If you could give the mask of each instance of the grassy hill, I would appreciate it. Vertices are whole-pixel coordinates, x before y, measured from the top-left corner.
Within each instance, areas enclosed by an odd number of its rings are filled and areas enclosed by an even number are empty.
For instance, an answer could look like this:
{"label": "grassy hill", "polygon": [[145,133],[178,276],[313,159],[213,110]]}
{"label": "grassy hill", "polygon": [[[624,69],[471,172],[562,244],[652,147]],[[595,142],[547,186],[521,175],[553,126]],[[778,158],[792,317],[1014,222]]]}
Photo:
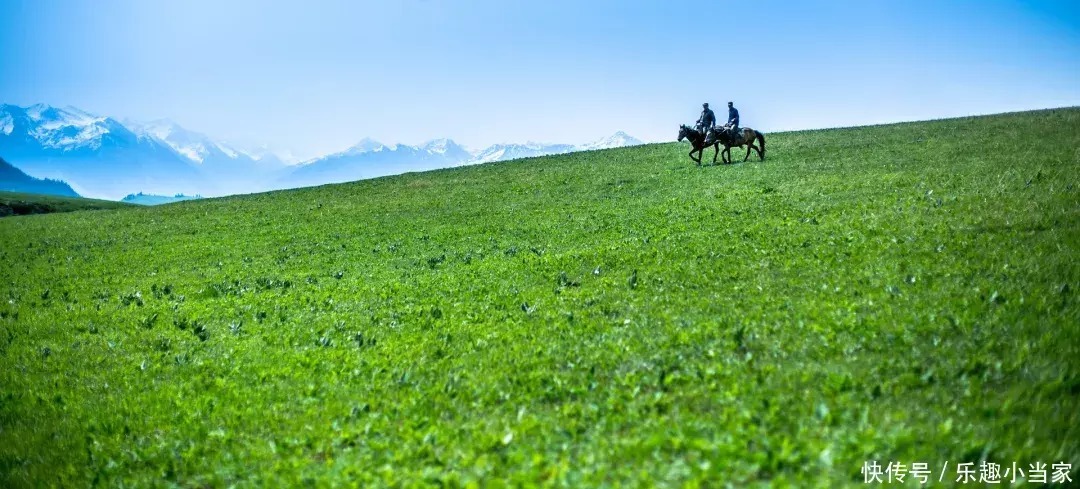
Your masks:
{"label": "grassy hill", "polygon": [[956,463],[1044,464],[1080,462],[1080,109],[1063,109],[974,118],[768,135],[768,161],[697,168],[677,143],[562,155],[295,190],[125,210],[38,216],[0,221],[0,486],[83,485],[188,486],[469,485],[501,478],[514,485],[863,486],[863,462],[929,463],[934,482],[947,460],[944,487],[957,478]]}
{"label": "grassy hill", "polygon": [[117,209],[131,206],[127,204],[112,201],[75,197],[68,197],[14,192],[0,191],[0,218],[15,215],[38,214],[84,210]]}

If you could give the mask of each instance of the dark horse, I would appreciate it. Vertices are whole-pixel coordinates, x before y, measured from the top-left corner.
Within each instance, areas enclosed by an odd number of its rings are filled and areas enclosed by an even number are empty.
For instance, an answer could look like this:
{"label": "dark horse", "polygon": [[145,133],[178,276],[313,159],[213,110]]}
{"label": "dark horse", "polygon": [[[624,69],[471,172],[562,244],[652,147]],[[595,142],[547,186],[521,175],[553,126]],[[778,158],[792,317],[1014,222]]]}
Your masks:
{"label": "dark horse", "polygon": [[[765,160],[765,139],[763,133],[744,126],[737,134],[733,134],[723,128],[714,128],[706,139],[707,142],[711,141],[714,144],[722,144],[725,148],[721,153],[724,163],[730,164],[732,163],[730,151],[731,147],[738,147],[747,146],[746,154],[743,161],[745,162],[749,157],[752,149],[758,153],[761,162]],[[760,147],[755,145],[755,141],[760,141]]]}
{"label": "dark horse", "polygon": [[[734,137],[722,128],[714,128],[708,136],[695,128],[680,124],[680,130],[678,138],[679,143],[685,138],[691,143],[692,149],[688,155],[693,160],[700,166],[703,155],[703,150],[710,146],[714,146],[714,156],[713,161],[714,165],[720,152],[719,148],[720,143],[726,147],[723,151],[727,156],[723,159],[724,163],[730,164],[730,147],[737,147],[748,146],[744,162],[748,159],[751,149],[757,150],[760,159],[764,162],[765,148],[765,139],[763,134],[750,128],[743,128],[738,136]],[[754,141],[760,141],[760,147],[755,145]],[[695,159],[694,153],[698,155]]]}
{"label": "dark horse", "polygon": [[[684,125],[680,125],[680,129],[678,137],[678,143],[685,139],[691,143],[692,149],[687,155],[700,166],[703,155],[703,150],[710,146],[714,146],[717,153],[719,152],[718,146],[716,142],[707,142],[705,134],[697,129]],[[714,164],[716,160],[716,154],[714,154]],[[695,153],[699,154],[695,159]]]}

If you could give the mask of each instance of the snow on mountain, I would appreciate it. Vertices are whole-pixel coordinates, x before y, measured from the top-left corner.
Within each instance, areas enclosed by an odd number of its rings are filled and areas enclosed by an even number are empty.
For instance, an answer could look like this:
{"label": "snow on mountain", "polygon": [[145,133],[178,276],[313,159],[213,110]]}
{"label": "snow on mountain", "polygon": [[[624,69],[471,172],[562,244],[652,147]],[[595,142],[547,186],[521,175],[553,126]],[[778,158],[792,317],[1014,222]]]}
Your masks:
{"label": "snow on mountain", "polygon": [[582,151],[602,149],[607,149],[620,147],[640,145],[645,143],[633,137],[622,131],[618,131],[612,135],[594,142],[578,146],[577,150]]}
{"label": "snow on mountain", "polygon": [[137,132],[154,138],[168,145],[178,153],[191,160],[216,188],[207,188],[202,190],[208,195],[217,195],[252,192],[265,189],[268,183],[279,176],[277,170],[285,165],[275,157],[256,159],[244,152],[238,150],[223,142],[212,139],[204,134],[188,130],[169,120],[164,119],[144,123],[133,121],[124,122]]}
{"label": "snow on mountain", "polygon": [[265,146],[244,149],[184,128],[176,123],[165,119],[148,122],[126,121],[122,124],[114,119],[89,113],[73,107],[58,108],[43,104],[24,107],[0,104],[0,154],[14,164],[41,177],[64,180],[81,193],[94,197],[119,198],[132,192],[143,192],[168,195],[183,193],[211,196],[348,181],[407,172],[582,151],[644,144],[621,130],[606,138],[582,145],[528,143],[498,144],[473,152],[446,138],[430,140],[418,146],[399,144],[387,145],[367,137],[342,152],[321,157],[293,166],[294,158]]}
{"label": "snow on mountain", "polygon": [[[387,147],[381,143],[370,138],[363,138],[360,142],[341,153],[338,155],[343,155],[354,156],[370,152],[381,151]],[[326,157],[335,156],[336,155],[330,155]]]}
{"label": "snow on mountain", "polygon": [[212,139],[203,134],[188,130],[167,119],[163,119],[144,123],[125,119],[124,124],[135,132],[153,137],[163,142],[171,147],[176,151],[196,163],[204,163],[208,160],[246,160],[255,161],[251,157],[238,151],[226,144]]}
{"label": "snow on mountain", "polygon": [[421,171],[456,166],[472,157],[463,147],[448,139],[441,139],[430,141],[420,146],[413,146],[401,144],[386,145],[366,137],[355,145],[341,152],[322,157],[303,164],[278,181],[284,185],[298,186],[342,182],[415,171]]}
{"label": "snow on mountain", "polygon": [[524,144],[499,144],[493,145],[482,151],[473,158],[469,163],[483,163],[541,156],[567,153],[575,150],[575,146],[566,144],[545,144],[532,142],[528,142]]}
{"label": "snow on mountain", "polygon": [[237,159],[243,157],[250,159],[249,155],[239,153],[239,152],[221,143],[216,143],[216,148],[223,153],[228,157],[233,159]]}
{"label": "snow on mountain", "polygon": [[27,172],[45,178],[64,180],[84,195],[94,197],[119,198],[131,191],[133,185],[144,190],[169,192],[194,191],[206,183],[190,162],[158,139],[134,133],[115,119],[96,115],[72,107],[58,108],[43,104],[20,107],[6,104],[0,106],[0,127],[0,153],[6,160]]}
{"label": "snow on mountain", "polygon": [[643,143],[620,130],[609,137],[584,145],[552,144],[529,142],[522,144],[497,144],[476,152],[470,152],[450,139],[435,139],[417,146],[395,144],[388,146],[367,137],[344,151],[306,162],[278,182],[282,185],[290,186],[313,185],[341,182],[401,173],[470,164],[474,164],[567,153],[575,151],[611,148],[634,145]]}
{"label": "snow on mountain", "polygon": [[0,115],[0,133],[6,136],[11,134],[14,130],[14,119],[11,114],[5,112]]}
{"label": "snow on mountain", "polygon": [[548,144],[529,142],[522,144],[496,144],[474,154],[467,163],[473,164],[533,157],[589,150],[606,149],[644,144],[644,143],[622,131],[618,131],[611,136],[589,143],[581,145],[555,144]]}
{"label": "snow on mountain", "polygon": [[451,154],[469,154],[469,152],[452,140],[445,138],[436,139],[426,142],[422,147],[424,150],[434,154],[440,154],[444,155]]}
{"label": "snow on mountain", "polygon": [[28,135],[44,147],[56,149],[73,149],[83,146],[93,148],[100,147],[104,136],[116,129],[120,124],[111,119],[94,116],[80,110],[68,107],[61,110],[41,103],[22,109],[18,107],[5,105],[0,108],[4,113],[4,118],[10,121],[10,131],[5,127],[4,134],[11,136],[16,129],[16,118],[21,115]]}

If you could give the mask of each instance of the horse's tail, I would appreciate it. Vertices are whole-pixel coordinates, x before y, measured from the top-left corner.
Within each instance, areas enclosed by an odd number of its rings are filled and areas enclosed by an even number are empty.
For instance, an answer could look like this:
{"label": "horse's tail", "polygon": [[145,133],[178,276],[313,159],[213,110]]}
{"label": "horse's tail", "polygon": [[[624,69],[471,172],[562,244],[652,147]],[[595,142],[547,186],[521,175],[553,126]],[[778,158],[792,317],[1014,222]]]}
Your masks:
{"label": "horse's tail", "polygon": [[765,139],[764,134],[759,131],[755,130],[756,136],[760,142],[761,148],[761,158],[763,162],[765,158]]}

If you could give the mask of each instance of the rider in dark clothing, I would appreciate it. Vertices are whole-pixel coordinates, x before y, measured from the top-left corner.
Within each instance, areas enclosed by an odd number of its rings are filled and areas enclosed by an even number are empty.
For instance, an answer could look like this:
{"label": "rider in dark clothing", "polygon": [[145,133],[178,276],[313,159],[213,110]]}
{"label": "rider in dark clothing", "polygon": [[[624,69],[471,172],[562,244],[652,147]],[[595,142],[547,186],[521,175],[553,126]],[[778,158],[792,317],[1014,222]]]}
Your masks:
{"label": "rider in dark clothing", "polygon": [[703,110],[697,122],[697,127],[699,128],[707,135],[711,129],[715,126],[716,120],[715,114],[713,112],[709,107],[709,103],[703,103]]}
{"label": "rider in dark clothing", "polygon": [[739,126],[739,114],[738,110],[734,108],[732,102],[728,102],[728,117],[726,125],[732,135],[735,136],[738,134]]}

